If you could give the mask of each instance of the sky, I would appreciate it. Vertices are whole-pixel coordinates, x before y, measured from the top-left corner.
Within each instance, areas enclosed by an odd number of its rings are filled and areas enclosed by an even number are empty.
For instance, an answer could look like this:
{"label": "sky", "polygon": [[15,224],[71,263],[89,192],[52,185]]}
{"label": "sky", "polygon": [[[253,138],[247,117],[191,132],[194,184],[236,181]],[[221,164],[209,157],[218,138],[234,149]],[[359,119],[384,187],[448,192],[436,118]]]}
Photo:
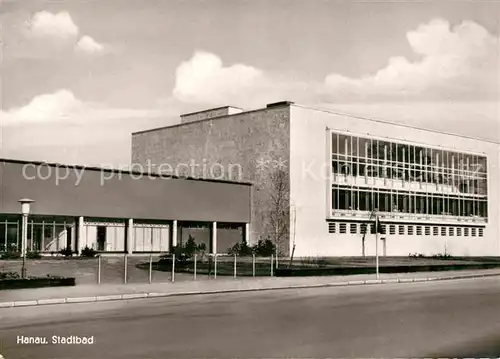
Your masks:
{"label": "sky", "polygon": [[255,109],[272,102],[287,100],[314,107],[498,141],[500,137],[499,87],[500,83],[500,1],[415,1],[227,0],[198,1],[156,0],[0,0],[1,63],[0,157],[86,165],[123,167],[130,164],[131,132],[180,123],[181,113],[227,105]]}

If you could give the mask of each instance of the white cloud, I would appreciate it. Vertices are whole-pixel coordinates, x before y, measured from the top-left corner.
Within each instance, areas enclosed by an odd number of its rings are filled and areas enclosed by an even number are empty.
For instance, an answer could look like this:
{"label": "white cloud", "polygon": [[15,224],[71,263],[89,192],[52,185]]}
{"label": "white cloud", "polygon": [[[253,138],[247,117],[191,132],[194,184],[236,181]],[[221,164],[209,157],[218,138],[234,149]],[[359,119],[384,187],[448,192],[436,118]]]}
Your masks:
{"label": "white cloud", "polygon": [[253,67],[242,64],[237,64],[226,67],[223,66],[222,61],[217,55],[205,52],[196,52],[193,57],[189,60],[180,64],[176,70],[176,81],[173,93],[176,98],[182,101],[203,103],[210,102],[224,102],[238,94],[243,92],[247,93],[253,91],[256,86],[263,80],[263,75],[262,71]]}
{"label": "white cloud", "polygon": [[480,25],[471,21],[465,21],[453,27],[444,19],[435,19],[407,33],[406,38],[417,59],[413,61],[399,55],[389,58],[387,65],[374,73],[355,78],[333,73],[326,76],[323,81],[304,81],[294,78],[285,78],[245,64],[223,65],[222,61],[217,55],[199,51],[189,60],[180,64],[176,71],[176,84],[173,94],[176,99],[189,103],[212,104],[225,104],[229,102],[245,106],[261,105],[277,100],[289,99],[301,102],[309,102],[315,99],[320,102],[334,102],[412,100],[418,101],[453,100],[465,101],[476,100],[498,100],[499,94],[500,40]]}
{"label": "white cloud", "polygon": [[61,12],[54,14],[46,11],[42,11],[37,13],[32,17],[31,21],[27,23],[29,34],[35,37],[46,37],[64,39],[71,39],[78,36],[79,30],[69,14],[66,12]]}
{"label": "white cloud", "polygon": [[29,124],[66,123],[78,124],[91,122],[121,119],[140,118],[152,118],[165,116],[168,112],[163,109],[142,109],[110,108],[97,103],[84,102],[76,98],[72,92],[64,88],[53,93],[35,96],[29,103],[21,107],[13,108],[6,111],[0,111],[0,123],[2,127],[11,126],[23,126]]}
{"label": "white cloud", "polygon": [[76,53],[91,54],[95,54],[103,52],[105,46],[97,41],[89,35],[83,35],[79,37],[80,30],[73,20],[68,12],[51,13],[46,11],[35,13],[30,21],[26,23],[25,34],[29,39],[39,40],[32,44],[33,50],[42,51],[55,52],[61,49],[66,49],[73,45]]}
{"label": "white cloud", "polygon": [[498,98],[498,81],[492,80],[498,76],[499,64],[498,54],[499,50],[498,39],[481,26],[471,21],[465,21],[458,25],[451,27],[447,20],[435,19],[428,23],[420,25],[416,30],[408,32],[406,36],[409,44],[416,55],[420,56],[419,60],[411,61],[403,57],[393,57],[389,59],[387,66],[372,74],[357,78],[352,78],[337,74],[330,74],[325,78],[326,93],[331,95],[333,99],[377,99],[382,97],[401,98],[401,97],[423,99],[434,98]]}
{"label": "white cloud", "polygon": [[291,80],[281,75],[267,72],[245,64],[236,64],[225,66],[220,58],[216,54],[205,52],[196,52],[191,59],[180,64],[176,70],[176,78],[173,96],[176,100],[186,103],[195,103],[200,105],[225,104],[235,104],[248,107],[261,106],[271,102],[278,101],[291,97],[312,98],[316,93],[319,84],[295,79]]}
{"label": "white cloud", "polygon": [[92,37],[85,35],[86,36],[82,36],[76,45],[75,50],[79,52],[82,52],[92,54],[98,53],[103,51],[105,47],[101,44],[95,41]]}
{"label": "white cloud", "polygon": [[36,96],[29,103],[24,106],[0,112],[0,157],[50,161],[55,162],[99,165],[108,166],[118,166],[130,163],[130,136],[132,132],[173,124],[179,122],[177,111],[170,109],[141,109],[111,108],[95,103],[91,103],[80,100],[70,91],[63,89],[50,94]]}
{"label": "white cloud", "polygon": [[26,105],[22,107],[12,109],[2,113],[4,120],[4,124],[14,121],[42,121],[50,119],[60,119],[67,118],[68,116],[77,112],[83,108],[83,104],[80,100],[76,99],[72,92],[65,90],[60,90],[50,94],[45,94],[36,96]]}

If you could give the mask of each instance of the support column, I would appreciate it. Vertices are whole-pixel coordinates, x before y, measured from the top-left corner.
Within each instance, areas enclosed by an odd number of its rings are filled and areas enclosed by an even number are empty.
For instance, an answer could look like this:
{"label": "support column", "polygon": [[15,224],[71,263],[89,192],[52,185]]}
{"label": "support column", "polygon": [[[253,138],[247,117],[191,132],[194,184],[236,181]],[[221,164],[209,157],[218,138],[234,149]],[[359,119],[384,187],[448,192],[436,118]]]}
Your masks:
{"label": "support column", "polygon": [[178,235],[178,225],[177,220],[173,220],[172,223],[172,232],[171,230],[172,236],[172,241],[171,239],[172,247],[178,246],[177,245]]}
{"label": "support column", "polygon": [[212,222],[211,233],[211,250],[212,254],[216,254],[217,252],[217,222]]}
{"label": "support column", "polygon": [[78,218],[78,228],[76,242],[75,250],[77,250],[79,254],[83,250],[81,249],[85,248],[86,242],[85,234],[84,217],[82,216]]}
{"label": "support column", "polygon": [[132,254],[135,241],[134,238],[134,223],[133,219],[128,219],[126,231],[125,242],[125,250],[128,254]]}

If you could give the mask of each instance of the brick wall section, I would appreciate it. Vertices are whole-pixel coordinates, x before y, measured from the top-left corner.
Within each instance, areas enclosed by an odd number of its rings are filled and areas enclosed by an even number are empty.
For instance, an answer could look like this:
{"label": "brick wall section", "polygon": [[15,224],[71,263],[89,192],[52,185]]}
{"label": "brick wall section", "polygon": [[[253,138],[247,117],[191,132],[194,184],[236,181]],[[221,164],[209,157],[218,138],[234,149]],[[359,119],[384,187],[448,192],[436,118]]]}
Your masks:
{"label": "brick wall section", "polygon": [[[190,174],[199,177],[228,179],[253,183],[252,198],[252,216],[250,242],[254,243],[271,235],[269,220],[269,200],[273,185],[269,179],[274,170],[283,170],[289,183],[290,123],[290,106],[282,106],[196,122],[133,134],[132,141],[132,162],[144,166],[149,162],[157,167],[163,164],[162,170],[172,170],[180,175]],[[283,254],[288,254],[288,240],[285,240]],[[265,168],[258,164],[265,160]]]}

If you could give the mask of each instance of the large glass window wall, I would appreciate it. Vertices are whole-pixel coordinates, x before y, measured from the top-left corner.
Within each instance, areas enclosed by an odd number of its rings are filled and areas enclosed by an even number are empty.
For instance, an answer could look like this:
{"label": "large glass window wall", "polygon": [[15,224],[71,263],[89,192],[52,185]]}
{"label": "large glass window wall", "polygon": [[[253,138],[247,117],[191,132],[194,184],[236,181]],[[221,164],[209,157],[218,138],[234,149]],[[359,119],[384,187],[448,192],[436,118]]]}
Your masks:
{"label": "large glass window wall", "polygon": [[332,133],[332,170],[334,174],[357,176],[377,177],[382,178],[442,185],[449,186],[453,193],[473,194],[483,196],[487,196],[487,157],[477,155],[432,148],[427,148],[411,144],[404,144],[336,133]]}
{"label": "large glass window wall", "polygon": [[379,189],[351,186],[333,185],[332,190],[332,210],[339,210],[372,211],[376,209],[381,212],[408,213],[418,215],[443,215],[469,217],[473,216],[478,217],[488,217],[487,208],[487,199],[479,196],[461,196],[454,194],[432,194],[421,192],[415,192],[386,189]]}

